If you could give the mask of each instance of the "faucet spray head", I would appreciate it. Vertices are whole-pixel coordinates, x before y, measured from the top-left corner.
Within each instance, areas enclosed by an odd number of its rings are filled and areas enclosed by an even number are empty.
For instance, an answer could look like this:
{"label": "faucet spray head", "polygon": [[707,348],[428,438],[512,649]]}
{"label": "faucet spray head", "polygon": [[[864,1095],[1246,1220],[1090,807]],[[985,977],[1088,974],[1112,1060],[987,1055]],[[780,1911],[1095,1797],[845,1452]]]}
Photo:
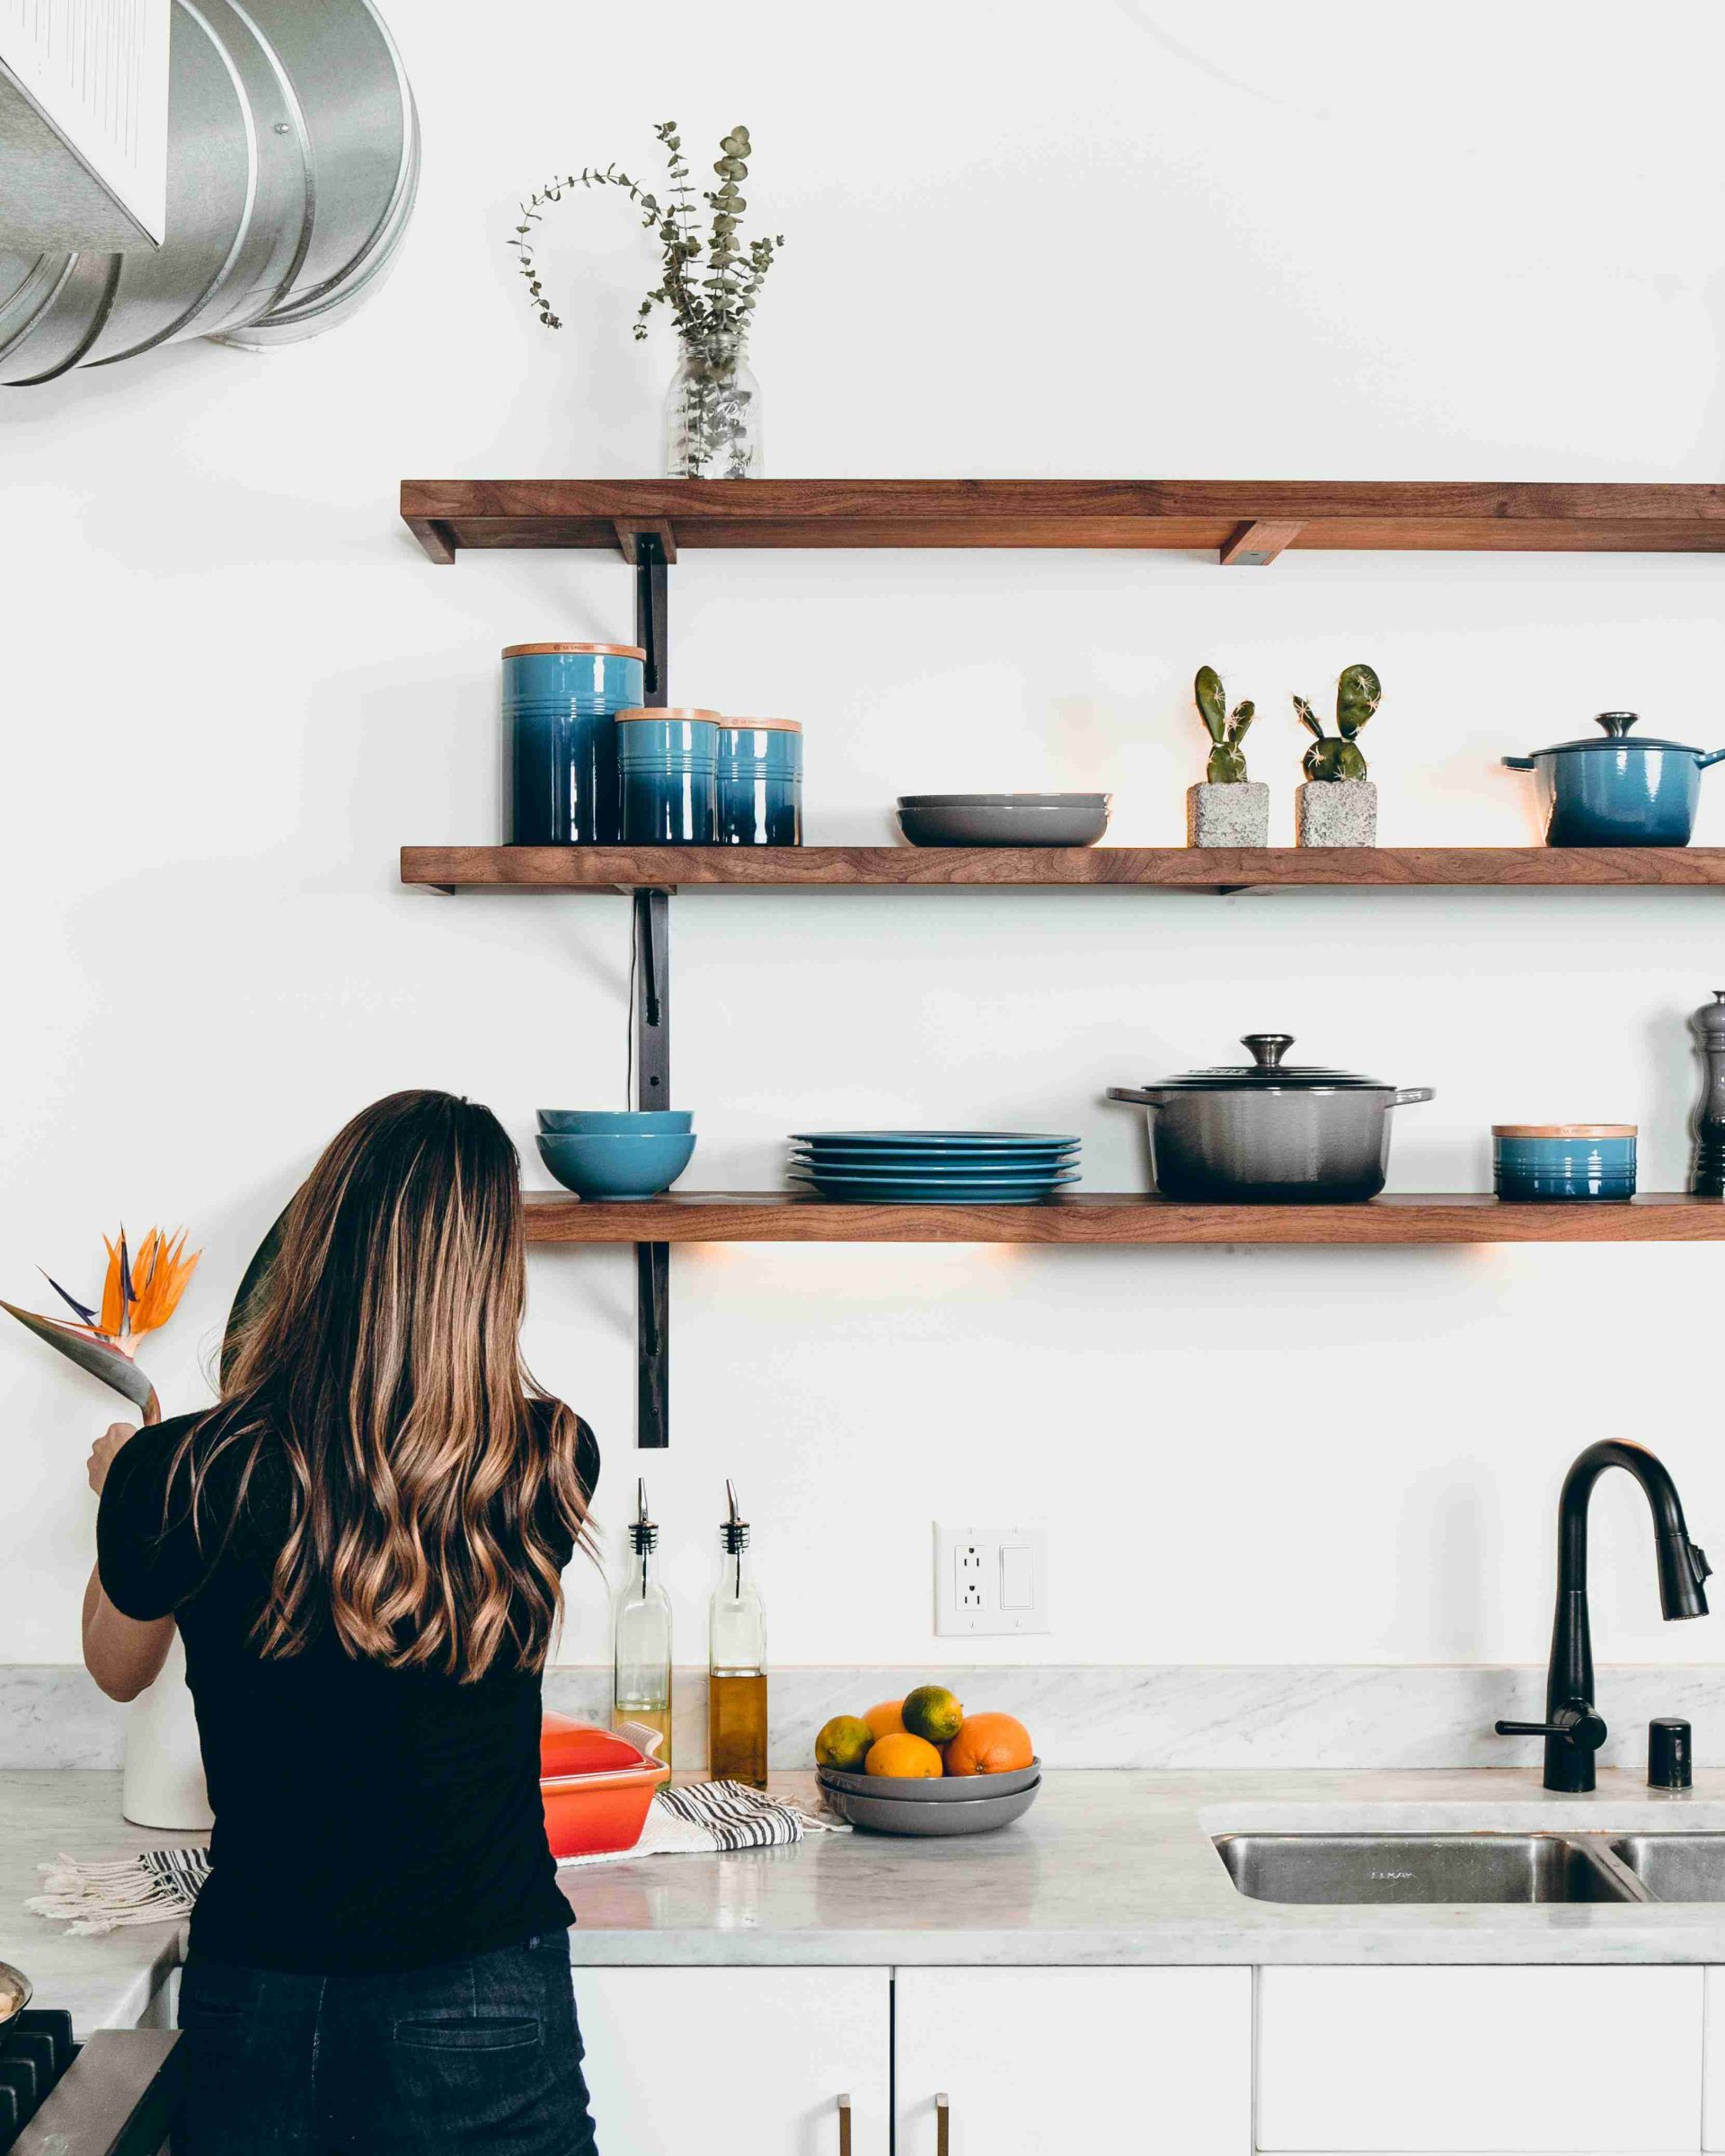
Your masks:
{"label": "faucet spray head", "polygon": [[1703,1549],[1692,1542],[1685,1532],[1659,1534],[1656,1543],[1662,1615],[1667,1621],[1705,1616],[1709,1612],[1704,1583],[1712,1571]]}

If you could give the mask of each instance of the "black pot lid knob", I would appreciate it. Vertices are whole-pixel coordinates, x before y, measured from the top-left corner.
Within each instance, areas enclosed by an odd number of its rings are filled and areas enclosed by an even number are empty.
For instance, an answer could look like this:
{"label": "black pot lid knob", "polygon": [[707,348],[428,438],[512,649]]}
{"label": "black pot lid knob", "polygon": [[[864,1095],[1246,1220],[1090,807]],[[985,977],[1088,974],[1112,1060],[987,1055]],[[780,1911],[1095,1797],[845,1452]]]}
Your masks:
{"label": "black pot lid knob", "polygon": [[1638,720],[1638,714],[1632,711],[1608,711],[1597,714],[1596,721],[1612,738],[1623,738]]}
{"label": "black pot lid knob", "polygon": [[1256,1033],[1241,1038],[1241,1045],[1248,1047],[1259,1069],[1270,1070],[1279,1066],[1287,1051],[1293,1044],[1294,1037],[1284,1033]]}

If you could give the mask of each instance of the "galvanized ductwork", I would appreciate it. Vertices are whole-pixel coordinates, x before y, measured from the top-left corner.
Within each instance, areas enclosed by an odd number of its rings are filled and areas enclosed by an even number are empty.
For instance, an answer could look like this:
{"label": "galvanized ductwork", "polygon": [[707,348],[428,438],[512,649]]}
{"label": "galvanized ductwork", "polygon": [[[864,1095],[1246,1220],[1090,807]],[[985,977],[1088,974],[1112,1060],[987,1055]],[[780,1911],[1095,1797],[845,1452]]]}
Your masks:
{"label": "galvanized ductwork", "polygon": [[389,267],[412,209],[420,155],[417,113],[397,50],[371,0],[172,0],[165,242],[157,249],[120,252],[9,251],[0,235],[0,384],[40,384],[78,366],[105,364],[190,336],[260,349],[311,336],[336,324],[375,288]]}

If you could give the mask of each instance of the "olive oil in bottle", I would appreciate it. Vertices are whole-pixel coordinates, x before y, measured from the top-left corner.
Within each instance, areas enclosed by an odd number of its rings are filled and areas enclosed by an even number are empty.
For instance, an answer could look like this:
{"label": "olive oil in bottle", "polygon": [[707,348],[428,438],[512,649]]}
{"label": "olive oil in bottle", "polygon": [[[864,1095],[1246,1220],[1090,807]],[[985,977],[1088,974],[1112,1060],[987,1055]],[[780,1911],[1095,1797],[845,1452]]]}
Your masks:
{"label": "olive oil in bottle", "polygon": [[710,1772],[713,1780],[731,1780],[757,1788],[765,1788],[767,1759],[767,1687],[765,1610],[747,1558],[748,1525],[739,1515],[734,1487],[727,1480],[728,1516],[721,1525],[721,1574],[710,1605],[710,1672],[709,1692]]}
{"label": "olive oil in bottle", "polygon": [[615,1596],[613,1613],[614,1654],[613,1727],[628,1720],[658,1730],[663,1739],[656,1755],[665,1765],[672,1763],[672,1616],[670,1600],[654,1574],[659,1530],[649,1517],[643,1480],[638,1480],[638,1512],[629,1527],[630,1572]]}

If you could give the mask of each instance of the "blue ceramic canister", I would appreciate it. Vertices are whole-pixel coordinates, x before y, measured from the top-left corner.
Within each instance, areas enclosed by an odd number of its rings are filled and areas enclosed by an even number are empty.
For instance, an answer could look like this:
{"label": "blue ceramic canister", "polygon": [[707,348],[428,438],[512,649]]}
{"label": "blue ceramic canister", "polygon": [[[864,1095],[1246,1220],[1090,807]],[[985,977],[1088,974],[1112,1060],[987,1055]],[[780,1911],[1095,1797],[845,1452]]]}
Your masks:
{"label": "blue ceramic canister", "polygon": [[1623,1124],[1494,1125],[1494,1184],[1498,1197],[1505,1200],[1626,1199],[1635,1195],[1637,1126]]}
{"label": "blue ceramic canister", "polygon": [[621,835],[616,713],[640,704],[644,690],[644,653],[640,648],[591,643],[533,643],[504,648],[502,693],[510,805],[509,844],[521,845],[616,843]]}
{"label": "blue ceramic canister", "polygon": [[712,844],[715,837],[715,802],[718,712],[695,707],[633,709],[619,712],[617,721],[622,800],[622,836],[627,844]]}
{"label": "blue ceramic canister", "polygon": [[718,843],[742,845],[792,846],[801,844],[802,730],[799,722],[776,719],[740,719],[727,716],[718,725],[716,781]]}

